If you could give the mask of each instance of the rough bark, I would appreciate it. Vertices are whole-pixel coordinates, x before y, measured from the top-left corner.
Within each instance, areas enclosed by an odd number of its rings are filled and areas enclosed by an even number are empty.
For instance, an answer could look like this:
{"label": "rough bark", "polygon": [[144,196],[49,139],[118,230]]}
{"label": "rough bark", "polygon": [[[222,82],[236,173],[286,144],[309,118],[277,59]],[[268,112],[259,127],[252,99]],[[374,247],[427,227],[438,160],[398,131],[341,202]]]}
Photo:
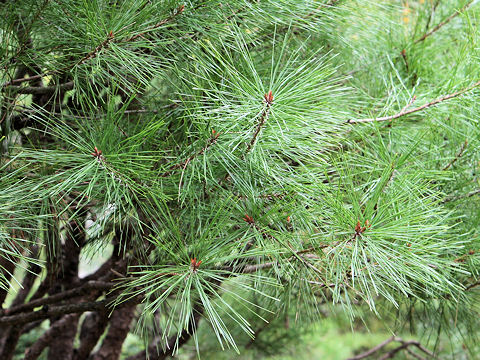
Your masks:
{"label": "rough bark", "polygon": [[130,330],[130,324],[134,317],[136,306],[129,306],[115,310],[112,314],[110,320],[110,325],[106,336],[100,348],[96,353],[92,355],[91,360],[117,360],[120,356],[123,343]]}
{"label": "rough bark", "polygon": [[[60,275],[58,273],[56,285],[49,294],[53,295],[62,291],[69,290],[78,285],[78,273],[79,257],[81,249],[85,241],[85,234],[82,222],[85,214],[81,214],[78,221],[73,220],[69,223],[69,227],[65,241],[62,247],[62,253]],[[72,359],[74,341],[77,331],[78,321],[78,317],[71,317],[71,321],[62,325],[62,332],[50,339],[49,349],[47,359],[52,360],[63,359],[68,360]],[[55,326],[56,322],[60,318],[52,318],[52,326]]]}
{"label": "rough bark", "polygon": [[[36,342],[26,349],[25,353],[24,360],[33,360],[38,358],[46,347],[47,347],[51,344],[53,339],[56,338],[62,339],[65,338],[70,342],[70,337],[64,334],[70,332],[72,328],[71,323],[78,323],[79,314],[68,314],[70,315],[65,315],[62,319],[56,322],[45,332],[42,335]],[[69,359],[71,354],[64,354],[64,356],[57,359]]]}
{"label": "rough bark", "polygon": [[80,344],[79,348],[75,349],[73,359],[76,360],[80,360],[87,359],[89,355],[97,343],[99,339],[104,332],[109,320],[107,311],[102,311],[100,312],[92,312],[87,314],[83,320],[79,336]]}

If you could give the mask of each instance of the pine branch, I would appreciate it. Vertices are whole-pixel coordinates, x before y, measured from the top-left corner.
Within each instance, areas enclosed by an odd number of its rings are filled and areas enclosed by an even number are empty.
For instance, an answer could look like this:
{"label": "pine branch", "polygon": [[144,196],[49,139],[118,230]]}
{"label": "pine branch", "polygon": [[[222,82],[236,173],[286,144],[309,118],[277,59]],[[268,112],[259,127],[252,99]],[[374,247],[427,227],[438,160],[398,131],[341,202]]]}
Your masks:
{"label": "pine branch", "polygon": [[197,330],[199,322],[204,311],[201,305],[194,306],[193,315],[193,319],[189,323],[188,328],[182,330],[179,338],[175,335],[169,337],[163,351],[159,352],[159,349],[164,338],[160,336],[155,337],[146,350],[141,351],[134,355],[128,357],[126,360],[162,360],[171,358],[175,351],[187,343]]}
{"label": "pine branch", "polygon": [[412,103],[415,97],[410,100],[409,104],[398,113],[394,115],[375,118],[357,119],[351,119],[346,122],[349,124],[364,123],[373,122],[388,121],[396,119],[412,113],[418,112],[443,102],[459,96],[472,90],[479,86],[480,86],[480,81],[477,82],[463,89],[447,95],[438,98],[418,107],[408,110],[409,105]]}
{"label": "pine branch", "polygon": [[404,350],[408,353],[408,354],[412,356],[418,360],[425,360],[427,359],[419,355],[414,352],[408,347]]}
{"label": "pine branch", "polygon": [[412,340],[410,341],[406,341],[400,338],[395,337],[395,341],[399,342],[403,345],[401,345],[383,355],[379,360],[385,360],[389,359],[394,358],[396,354],[400,351],[409,347],[412,346],[417,348],[432,358],[436,358],[434,354],[430,351],[424,347],[417,341]]}
{"label": "pine branch", "polygon": [[431,30],[427,32],[422,36],[419,38],[414,42],[415,44],[424,41],[425,39],[433,34],[445,25],[447,24],[453,19],[464,12],[473,4],[474,0],[471,0],[465,4],[461,9],[456,11],[444,20],[437,25]]}
{"label": "pine branch", "polygon": [[56,322],[46,331],[29,347],[25,351],[24,360],[34,360],[38,358],[46,347],[48,347],[53,339],[54,338],[59,335],[73,322],[78,320],[79,314],[70,314],[65,316],[60,320]]}
{"label": "pine branch", "polygon": [[[42,95],[49,94],[53,93],[57,91],[63,91],[72,90],[74,85],[73,81],[71,81],[66,83],[58,85],[48,86],[31,86],[27,87],[19,86],[9,86],[8,89],[11,89],[14,93],[19,94],[23,94]],[[6,88],[3,88],[4,92]]]}
{"label": "pine branch", "polygon": [[108,313],[106,312],[91,312],[84,317],[79,334],[79,340],[80,344],[78,348],[74,353],[73,360],[80,360],[87,359],[92,350],[93,350],[99,339],[103,334],[109,322]]}
{"label": "pine branch", "polygon": [[93,290],[110,290],[115,284],[106,282],[99,281],[90,281],[79,287],[76,287],[72,289],[43,298],[33,300],[28,303],[19,305],[3,310],[0,314],[5,315],[11,315],[22,312],[28,311],[41,306],[53,304],[74,297],[76,297],[87,294]]}
{"label": "pine branch", "polygon": [[395,337],[393,335],[392,337],[379,344],[365,352],[347,359],[348,360],[360,360],[368,357],[372,355],[386,346],[392,342],[395,341]]}
{"label": "pine branch", "polygon": [[[88,311],[105,311],[108,309],[108,305],[112,303],[116,300],[115,296],[100,301],[76,303],[72,304],[67,304],[53,307],[43,306],[41,310],[8,316],[0,316],[0,325],[19,324],[24,324],[43,319],[47,319],[51,317],[74,313],[82,313]],[[133,303],[137,304],[141,301],[143,297],[136,297],[118,305],[118,307],[128,306]]]}
{"label": "pine branch", "polygon": [[27,334],[27,333],[41,325],[41,323],[45,320],[37,320],[37,321],[26,324],[22,329],[21,334]]}
{"label": "pine branch", "polygon": [[116,309],[111,315],[110,318],[110,325],[99,349],[88,358],[94,360],[115,359],[119,359],[121,354],[122,345],[130,330],[130,325],[135,315],[136,303]]}
{"label": "pine branch", "polygon": [[420,350],[429,356],[433,358],[435,357],[433,353],[420,344],[419,342],[414,340],[406,341],[401,338],[393,336],[376,346],[363,353],[347,359],[348,360],[359,360],[367,358],[385,347],[392,342],[400,342],[401,345],[387,352],[381,357],[378,359],[386,360],[394,357],[396,353],[411,346],[417,347]]}
{"label": "pine branch", "polygon": [[[3,360],[12,360],[15,349],[21,334],[22,326],[21,324],[15,324],[9,328],[8,331],[4,332],[2,330],[2,337],[4,337],[3,341],[3,347],[0,351],[0,358]],[[2,342],[0,341],[0,347],[2,344]],[[1,330],[1,325],[0,328]]]}

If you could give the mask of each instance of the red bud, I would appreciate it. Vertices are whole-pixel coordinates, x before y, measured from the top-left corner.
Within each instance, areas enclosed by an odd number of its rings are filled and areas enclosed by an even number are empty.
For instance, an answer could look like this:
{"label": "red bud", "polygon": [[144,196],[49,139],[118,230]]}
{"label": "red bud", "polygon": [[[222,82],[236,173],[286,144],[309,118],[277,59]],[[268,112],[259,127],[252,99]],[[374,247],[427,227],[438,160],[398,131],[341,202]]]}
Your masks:
{"label": "red bud", "polygon": [[245,214],[244,218],[242,219],[246,222],[250,224],[253,224],[254,222],[253,218],[247,214]]}
{"label": "red bud", "polygon": [[361,231],[361,225],[360,221],[357,221],[357,223],[355,227],[355,231],[356,233],[360,233]]}
{"label": "red bud", "polygon": [[271,105],[273,102],[274,97],[273,96],[271,89],[267,94],[264,95],[265,100],[267,104]]}

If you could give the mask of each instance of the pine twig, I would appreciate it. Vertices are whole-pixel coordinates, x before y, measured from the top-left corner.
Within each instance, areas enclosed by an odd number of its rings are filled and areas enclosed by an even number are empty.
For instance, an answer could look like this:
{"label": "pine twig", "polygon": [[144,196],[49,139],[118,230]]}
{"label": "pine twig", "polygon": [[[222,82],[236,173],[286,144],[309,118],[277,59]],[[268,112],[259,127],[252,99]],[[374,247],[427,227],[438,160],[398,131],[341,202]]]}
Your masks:
{"label": "pine twig", "polygon": [[130,42],[135,40],[141,37],[143,38],[145,34],[158,28],[172,20],[178,15],[182,13],[185,9],[185,5],[181,5],[175,10],[173,14],[157,23],[151,27],[139,33],[128,38],[123,39],[119,42]]}
{"label": "pine twig", "polygon": [[260,116],[260,119],[255,131],[250,142],[247,146],[246,153],[248,153],[251,149],[255,143],[260,131],[264,125],[268,118],[270,110],[270,108],[273,102],[273,96],[272,91],[269,91],[268,93],[264,95],[264,99],[266,104]]}
{"label": "pine twig", "polygon": [[429,31],[415,41],[414,43],[418,43],[424,41],[425,39],[433,34],[456,17],[464,12],[472,5],[474,1],[472,0],[471,0],[465,4],[461,9],[456,11]]}
{"label": "pine twig", "polygon": [[404,49],[401,51],[401,55],[404,61],[407,74],[411,73],[410,72],[409,69],[409,65],[407,56],[406,49]]}
{"label": "pine twig", "polygon": [[464,143],[462,145],[459,151],[455,157],[443,168],[444,171],[448,170],[463,154],[465,150],[468,145],[468,140],[466,139]]}
{"label": "pine twig", "polygon": [[420,106],[409,110],[407,108],[411,105],[408,105],[402,109],[399,113],[393,115],[375,118],[355,119],[350,119],[346,122],[349,124],[364,123],[373,122],[388,121],[396,119],[412,113],[418,112],[443,102],[459,96],[472,90],[479,86],[480,86],[480,81],[478,81],[473,84],[465,88],[450,94],[440,97]]}
{"label": "pine twig", "polygon": [[478,281],[474,283],[469,285],[469,286],[466,287],[465,291],[468,291],[480,285],[480,281]]}
{"label": "pine twig", "polygon": [[480,189],[477,189],[466,194],[454,197],[448,197],[443,200],[442,203],[445,203],[462,199],[467,198],[469,198],[480,194]]}
{"label": "pine twig", "polygon": [[166,177],[170,175],[176,170],[180,168],[181,168],[185,169],[188,164],[194,159],[199,156],[200,156],[206,152],[217,140],[220,134],[221,133],[215,132],[212,137],[208,140],[205,146],[196,153],[187,158],[186,160],[180,163],[175,164],[162,174],[159,176],[164,177]]}
{"label": "pine twig", "polygon": [[[243,268],[241,272],[243,274],[249,274],[254,273],[260,270],[267,269],[269,269],[280,263],[277,261],[273,261],[271,262],[248,265]],[[314,250],[314,248],[311,248],[307,249],[294,252],[294,255],[293,255],[286,259],[288,261],[297,259],[301,258],[302,255],[310,258],[315,257],[313,258],[318,258],[317,256],[313,254],[309,254],[310,252]],[[315,272],[319,270],[315,268]]]}
{"label": "pine twig", "polygon": [[425,26],[425,32],[427,32],[434,15],[437,8],[440,3],[440,0],[436,0],[435,3],[432,4],[432,9],[429,15],[429,17]]}

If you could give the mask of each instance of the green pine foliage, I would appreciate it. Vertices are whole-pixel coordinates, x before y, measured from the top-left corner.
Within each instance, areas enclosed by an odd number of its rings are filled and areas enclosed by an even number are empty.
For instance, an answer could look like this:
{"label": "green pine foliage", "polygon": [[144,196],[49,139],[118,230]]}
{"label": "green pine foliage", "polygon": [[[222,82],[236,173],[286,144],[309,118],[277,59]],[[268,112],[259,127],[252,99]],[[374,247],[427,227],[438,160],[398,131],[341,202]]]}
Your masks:
{"label": "green pine foliage", "polygon": [[[114,287],[97,300],[107,298],[109,311],[137,302],[138,317],[130,328],[150,346],[153,341],[158,352],[181,349],[187,332],[196,351],[207,350],[205,336],[215,337],[222,349],[231,348],[239,353],[253,346],[260,329],[279,341],[293,342],[306,324],[345,313],[349,319],[379,317],[393,334],[408,328],[420,339],[430,339],[433,352],[443,352],[435,341],[447,333],[473,351],[478,334],[479,273],[480,139],[478,92],[479,70],[477,17],[480,7],[472,1],[268,0],[137,1],[37,1],[23,0],[0,2],[1,151],[0,168],[0,288],[9,292],[5,309],[34,265],[42,267],[25,302],[54,267],[62,267],[61,250],[66,238],[75,236],[75,223],[86,229],[84,239],[76,244],[92,257],[113,243],[115,259],[127,263],[127,272],[114,274]],[[265,354],[273,352],[262,337]],[[460,344],[449,351],[462,351]]]}

